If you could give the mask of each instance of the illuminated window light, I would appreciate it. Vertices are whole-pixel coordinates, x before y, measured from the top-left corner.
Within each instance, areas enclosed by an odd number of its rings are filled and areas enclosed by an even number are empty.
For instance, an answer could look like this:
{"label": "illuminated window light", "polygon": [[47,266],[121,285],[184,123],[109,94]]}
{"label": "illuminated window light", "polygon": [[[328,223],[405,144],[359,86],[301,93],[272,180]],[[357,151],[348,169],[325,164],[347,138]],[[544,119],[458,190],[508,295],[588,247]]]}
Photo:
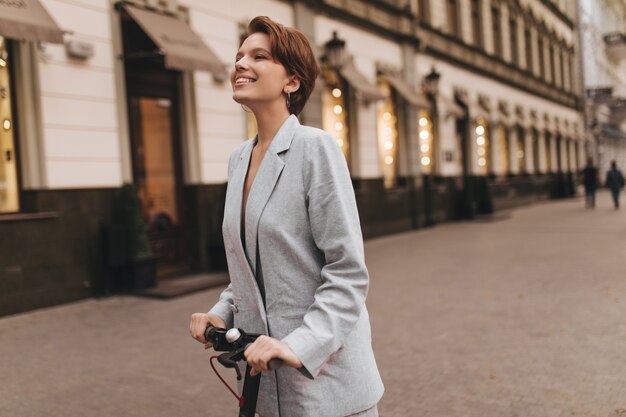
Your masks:
{"label": "illuminated window light", "polygon": [[391,150],[393,147],[393,143],[390,141],[386,141],[384,144],[384,148],[387,150]]}
{"label": "illuminated window light", "polygon": [[7,63],[5,59],[1,58],[0,59],[0,67],[4,67],[3,68],[7,66]]}
{"label": "illuminated window light", "polygon": [[483,136],[479,136],[476,141],[478,145],[483,146],[485,143],[485,138]]}
{"label": "illuminated window light", "polygon": [[428,144],[422,144],[420,147],[421,151],[424,152],[428,152],[430,148]]}
{"label": "illuminated window light", "polygon": [[477,126],[475,130],[477,135],[483,135],[485,132],[485,130],[483,126],[479,125],[480,126]]}
{"label": "illuminated window light", "polygon": [[337,144],[341,147],[343,147],[344,142],[343,141],[342,139],[336,139]]}
{"label": "illuminated window light", "polygon": [[335,130],[340,131],[343,129],[343,123],[341,122],[336,122],[334,126],[335,128]]}
{"label": "illuminated window light", "polygon": [[334,88],[332,91],[332,93],[333,97],[337,98],[341,97],[342,93],[340,89],[338,88]]}
{"label": "illuminated window light", "polygon": [[428,139],[429,137],[429,132],[427,130],[424,130],[420,131],[419,135],[421,139]]}
{"label": "illuminated window light", "polygon": [[386,156],[384,160],[385,162],[385,164],[390,165],[393,163],[394,159],[393,157],[388,155],[389,156]]}
{"label": "illuminated window light", "polygon": [[392,132],[392,128],[390,126],[386,126],[384,129],[384,134],[387,135],[391,135]]}
{"label": "illuminated window light", "polygon": [[343,109],[341,105],[335,105],[333,108],[333,112],[338,115],[342,113],[343,111]]}
{"label": "illuminated window light", "polygon": [[428,119],[424,117],[421,117],[419,120],[419,125],[422,127],[424,127],[428,125]]}
{"label": "illuminated window light", "polygon": [[484,167],[486,164],[486,159],[484,158],[479,158],[478,162],[479,166]]}
{"label": "illuminated window light", "polygon": [[387,121],[391,120],[391,113],[389,112],[385,112],[383,115],[383,120]]}
{"label": "illuminated window light", "polygon": [[484,148],[478,148],[478,155],[482,156],[486,155],[484,154],[486,153]]}
{"label": "illuminated window light", "polygon": [[421,164],[425,166],[431,165],[430,164],[431,161],[429,157],[425,156],[421,158]]}
{"label": "illuminated window light", "polygon": [[11,127],[11,121],[9,119],[5,119],[3,122],[3,128],[8,131]]}

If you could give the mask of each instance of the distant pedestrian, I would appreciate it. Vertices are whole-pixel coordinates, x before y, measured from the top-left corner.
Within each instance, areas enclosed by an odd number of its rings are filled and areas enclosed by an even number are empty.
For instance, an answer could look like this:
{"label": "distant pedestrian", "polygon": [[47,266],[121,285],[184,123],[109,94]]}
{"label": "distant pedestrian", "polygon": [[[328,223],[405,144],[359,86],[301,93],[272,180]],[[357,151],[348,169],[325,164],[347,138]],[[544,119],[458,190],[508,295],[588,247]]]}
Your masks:
{"label": "distant pedestrian", "polygon": [[588,158],[586,167],[582,170],[583,178],[583,182],[585,190],[585,198],[586,208],[595,209],[595,194],[598,187],[599,181],[599,172],[597,168],[593,165],[593,158]]}
{"label": "distant pedestrian", "polygon": [[611,170],[607,171],[605,184],[611,191],[615,209],[619,209],[619,197],[620,191],[625,185],[624,177],[621,171],[617,169],[616,162],[612,160],[611,165]]}

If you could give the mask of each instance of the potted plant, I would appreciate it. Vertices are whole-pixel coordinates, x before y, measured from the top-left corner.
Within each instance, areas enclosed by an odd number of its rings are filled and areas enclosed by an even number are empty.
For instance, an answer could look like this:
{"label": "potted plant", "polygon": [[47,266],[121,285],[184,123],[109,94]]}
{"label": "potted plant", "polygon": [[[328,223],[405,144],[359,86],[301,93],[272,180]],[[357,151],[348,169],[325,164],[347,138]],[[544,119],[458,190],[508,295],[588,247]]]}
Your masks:
{"label": "potted plant", "polygon": [[127,290],[139,290],[154,287],[156,283],[156,259],[151,250],[145,225],[141,212],[139,201],[135,187],[131,184],[124,184],[121,188],[117,199],[114,213],[114,222],[108,229],[107,237],[108,257],[109,264],[115,271],[117,286]]}

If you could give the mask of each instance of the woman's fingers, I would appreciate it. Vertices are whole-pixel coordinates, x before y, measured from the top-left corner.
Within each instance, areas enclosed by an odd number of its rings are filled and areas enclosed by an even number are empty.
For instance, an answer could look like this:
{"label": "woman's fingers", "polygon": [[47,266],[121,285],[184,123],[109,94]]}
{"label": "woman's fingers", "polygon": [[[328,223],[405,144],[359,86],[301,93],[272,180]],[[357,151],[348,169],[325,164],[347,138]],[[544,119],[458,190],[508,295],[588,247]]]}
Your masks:
{"label": "woman's fingers", "polygon": [[255,375],[261,372],[266,372],[270,370],[268,367],[269,361],[275,358],[283,358],[285,345],[278,340],[267,336],[260,336],[257,340],[246,349],[245,354],[246,360],[251,367],[251,375]]}

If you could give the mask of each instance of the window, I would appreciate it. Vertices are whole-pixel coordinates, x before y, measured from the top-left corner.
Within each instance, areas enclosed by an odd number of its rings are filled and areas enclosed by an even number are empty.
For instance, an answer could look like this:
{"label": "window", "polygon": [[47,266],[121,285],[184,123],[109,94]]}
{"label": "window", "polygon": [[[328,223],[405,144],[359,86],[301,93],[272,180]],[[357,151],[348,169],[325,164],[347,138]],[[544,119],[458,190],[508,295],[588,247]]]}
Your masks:
{"label": "window", "polygon": [[478,47],[483,47],[482,36],[481,8],[481,0],[471,0],[471,13],[473,44]]}
{"label": "window", "polygon": [[418,113],[418,132],[420,148],[419,157],[420,155],[420,164],[422,172],[426,174],[429,174],[433,172],[433,149],[434,145],[433,130],[433,124],[431,116],[429,112],[423,110]]}
{"label": "window", "polygon": [[457,37],[461,36],[460,20],[457,0],[448,0],[447,2],[448,6],[447,9],[448,17],[448,28],[450,33]]}
{"label": "window", "polygon": [[380,88],[385,94],[387,98],[377,103],[378,109],[377,123],[379,152],[380,156],[385,187],[390,188],[396,186],[397,176],[397,150],[398,144],[397,119],[396,110],[394,105],[393,94],[389,85],[387,82],[382,81],[378,84]]}
{"label": "window", "polygon": [[490,145],[488,137],[489,137],[487,124],[485,120],[479,118],[476,122],[475,135],[476,133],[476,149],[477,155],[478,171],[479,175],[487,175],[490,169],[489,164],[490,157],[489,152]]}
{"label": "window", "polygon": [[491,11],[492,17],[492,33],[494,41],[494,54],[499,57],[502,57],[502,43],[501,26],[501,22],[500,11],[497,5],[492,5]]}
{"label": "window", "polygon": [[425,23],[429,22],[430,18],[429,1],[431,0],[419,0],[418,7],[418,14],[420,22],[425,22]]}
{"label": "window", "polygon": [[536,174],[540,173],[539,156],[539,134],[537,130],[533,128],[532,131],[532,141],[533,161],[534,173]]}
{"label": "window", "polygon": [[545,137],[544,141],[546,160],[546,172],[550,173],[552,170],[552,165],[551,138],[551,133],[549,132],[545,132]]}
{"label": "window", "polygon": [[498,149],[500,165],[500,170],[499,174],[503,176],[507,175],[510,171],[509,166],[510,162],[509,151],[509,134],[508,130],[504,125],[500,124],[497,128],[497,135]]}
{"label": "window", "polygon": [[333,70],[326,70],[323,77],[327,84],[322,93],[322,115],[323,129],[331,134],[341,149],[349,164],[349,154],[350,150],[348,126],[348,114],[347,103],[348,91],[343,82]]}
{"label": "window", "polygon": [[574,89],[574,71],[573,64],[572,60],[573,52],[571,52],[567,54],[567,64],[568,72],[569,78],[568,76],[569,86],[569,91],[573,91]]}
{"label": "window", "polygon": [[565,78],[564,57],[564,53],[563,49],[559,49],[559,54],[558,52],[559,59],[560,79],[559,85],[563,88],[565,88]]}
{"label": "window", "polygon": [[517,164],[519,173],[523,173],[526,172],[526,165],[525,142],[525,129],[521,126],[517,124],[517,139],[516,154],[515,156],[517,160]]}
{"label": "window", "polygon": [[0,213],[5,213],[18,212],[20,208],[19,203],[19,189],[16,148],[15,127],[16,124],[13,116],[12,93],[13,89],[11,52],[9,42],[4,38],[0,36],[0,149]]}
{"label": "window", "polygon": [[549,50],[549,55],[550,75],[550,80],[552,84],[556,84],[556,80],[555,78],[556,74],[555,67],[555,53],[553,44],[550,41]]}
{"label": "window", "polygon": [[539,75],[541,79],[545,79],[544,47],[544,45],[543,38],[541,34],[538,34],[538,46],[539,68]]}
{"label": "window", "polygon": [[533,69],[532,49],[531,34],[530,28],[527,22],[524,29],[524,37],[525,45],[524,45],[526,53],[525,55],[526,59],[526,70],[532,73]]}
{"label": "window", "polygon": [[517,17],[511,13],[509,20],[510,30],[510,39],[511,61],[516,67],[519,63],[518,50],[518,44],[517,33],[518,29],[517,22]]}

